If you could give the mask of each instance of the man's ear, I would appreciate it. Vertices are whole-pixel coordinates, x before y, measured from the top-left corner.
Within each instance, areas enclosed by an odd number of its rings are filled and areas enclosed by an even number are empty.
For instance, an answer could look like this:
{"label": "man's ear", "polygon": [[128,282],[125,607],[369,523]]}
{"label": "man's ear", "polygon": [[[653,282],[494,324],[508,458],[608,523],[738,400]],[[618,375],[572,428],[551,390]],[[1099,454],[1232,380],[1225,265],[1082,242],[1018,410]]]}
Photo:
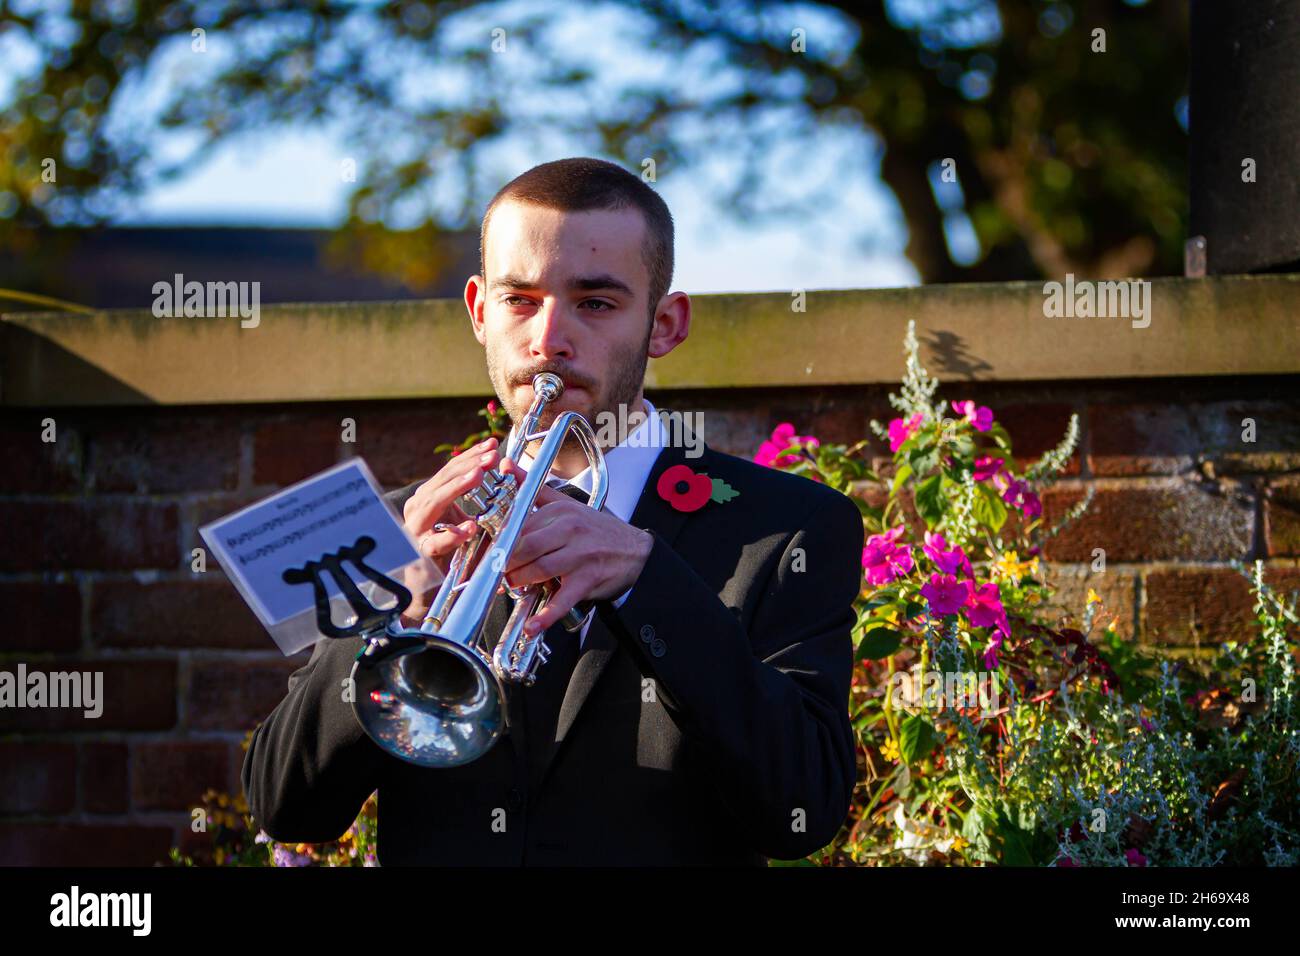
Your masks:
{"label": "man's ear", "polygon": [[649,356],[653,358],[658,358],[669,353],[688,337],[691,318],[691,303],[687,294],[682,292],[674,292],[664,296],[659,303],[647,347]]}
{"label": "man's ear", "polygon": [[485,345],[484,320],[484,313],[486,289],[486,281],[483,276],[476,274],[468,278],[464,292],[464,299],[474,334],[480,345]]}

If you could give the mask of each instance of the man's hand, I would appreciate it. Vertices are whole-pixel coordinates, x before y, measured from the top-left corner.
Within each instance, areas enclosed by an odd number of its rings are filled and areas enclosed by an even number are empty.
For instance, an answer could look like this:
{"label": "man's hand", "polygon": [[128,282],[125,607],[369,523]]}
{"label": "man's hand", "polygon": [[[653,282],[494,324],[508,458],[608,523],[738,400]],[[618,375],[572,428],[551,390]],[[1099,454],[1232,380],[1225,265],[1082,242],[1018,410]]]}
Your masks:
{"label": "man's hand", "polygon": [[476,525],[454,503],[455,499],[480,484],[487,469],[495,464],[500,454],[494,436],[454,457],[415,491],[405,504],[403,514],[405,527],[417,541],[418,550],[440,570],[443,575],[435,580],[419,563],[407,569],[404,582],[412,594],[412,603],[401,616],[402,626],[415,627],[422,621],[434,594],[448,570],[452,553],[475,533]]}
{"label": "man's hand", "polygon": [[[531,618],[524,628],[528,634],[540,633],[558,621],[580,601],[618,598],[636,582],[653,547],[653,536],[608,513],[595,510],[543,484],[536,499],[538,510],[528,516],[506,568],[506,581],[513,587],[544,583],[558,577],[562,584],[545,608]],[[505,457],[498,467],[503,474],[514,474],[521,483],[527,473]]]}

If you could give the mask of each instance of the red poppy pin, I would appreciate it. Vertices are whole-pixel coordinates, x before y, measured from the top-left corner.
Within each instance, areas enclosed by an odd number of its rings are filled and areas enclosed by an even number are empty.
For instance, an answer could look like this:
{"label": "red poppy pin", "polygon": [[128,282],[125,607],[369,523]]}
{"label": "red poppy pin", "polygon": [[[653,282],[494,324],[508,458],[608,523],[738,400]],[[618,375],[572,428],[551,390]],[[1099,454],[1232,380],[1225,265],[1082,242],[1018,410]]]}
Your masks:
{"label": "red poppy pin", "polygon": [[692,512],[699,510],[710,500],[725,503],[738,496],[738,492],[721,479],[695,473],[689,466],[678,464],[665,469],[657,483],[657,493],[677,511]]}

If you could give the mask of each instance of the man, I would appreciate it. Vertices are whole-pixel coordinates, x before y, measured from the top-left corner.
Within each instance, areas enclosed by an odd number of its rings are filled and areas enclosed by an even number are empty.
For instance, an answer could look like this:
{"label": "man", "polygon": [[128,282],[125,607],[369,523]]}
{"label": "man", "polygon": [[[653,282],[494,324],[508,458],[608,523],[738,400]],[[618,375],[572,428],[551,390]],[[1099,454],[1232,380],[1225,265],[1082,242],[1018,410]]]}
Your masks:
{"label": "man", "polygon": [[[603,510],[590,509],[569,493],[591,488],[585,457],[571,441],[549,477],[571,479],[567,492],[544,487],[505,570],[511,586],[561,580],[554,603],[535,618],[553,652],[532,687],[506,684],[510,732],[472,763],[449,769],[424,769],[387,754],[365,735],[341,692],[361,640],[322,640],[306,667],[290,676],[288,696],[255,732],[242,772],[250,810],[271,836],[291,843],[335,839],[351,824],[368,795],[378,789],[380,864],[753,864],[804,857],[831,842],[845,818],[856,777],[855,742],[847,711],[852,659],[853,602],[861,587],[862,522],[853,501],[821,484],[685,441],[666,443],[664,423],[653,413],[606,452],[611,487]],[[542,370],[559,374],[567,386],[541,423],[568,409],[588,417],[657,411],[641,393],[647,358],[665,355],[687,338],[690,299],[668,289],[673,269],[672,219],[662,199],[637,177],[607,162],[571,159],[537,166],[505,186],[490,203],[481,227],[482,273],[467,280],[465,302],[495,390],[516,424],[533,401],[531,379]],[[509,462],[493,439],[456,457],[429,479],[390,495],[424,554],[441,566],[472,528],[453,500],[478,484],[489,466],[520,475],[531,461]],[[579,636],[557,623],[570,606],[593,601],[597,612]],[[700,502],[701,475],[727,483],[736,497]],[[495,642],[506,610],[501,594],[486,633]],[[421,599],[406,620],[422,618]]]}

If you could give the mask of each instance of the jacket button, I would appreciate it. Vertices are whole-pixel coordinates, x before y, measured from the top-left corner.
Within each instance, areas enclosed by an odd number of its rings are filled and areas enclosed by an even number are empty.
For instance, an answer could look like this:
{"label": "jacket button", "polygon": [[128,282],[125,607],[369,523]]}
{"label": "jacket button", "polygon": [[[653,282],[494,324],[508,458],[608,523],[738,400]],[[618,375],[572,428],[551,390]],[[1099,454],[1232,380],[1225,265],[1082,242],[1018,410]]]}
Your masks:
{"label": "jacket button", "polygon": [[663,657],[666,652],[666,643],[661,639],[656,638],[649,644],[649,650],[652,655],[657,658]]}
{"label": "jacket button", "polygon": [[508,792],[507,797],[507,809],[513,812],[517,812],[523,808],[523,794],[519,787],[511,787]]}
{"label": "jacket button", "polygon": [[640,627],[640,638],[643,642],[648,643],[652,642],[655,638],[655,630],[652,625],[647,624]]}

